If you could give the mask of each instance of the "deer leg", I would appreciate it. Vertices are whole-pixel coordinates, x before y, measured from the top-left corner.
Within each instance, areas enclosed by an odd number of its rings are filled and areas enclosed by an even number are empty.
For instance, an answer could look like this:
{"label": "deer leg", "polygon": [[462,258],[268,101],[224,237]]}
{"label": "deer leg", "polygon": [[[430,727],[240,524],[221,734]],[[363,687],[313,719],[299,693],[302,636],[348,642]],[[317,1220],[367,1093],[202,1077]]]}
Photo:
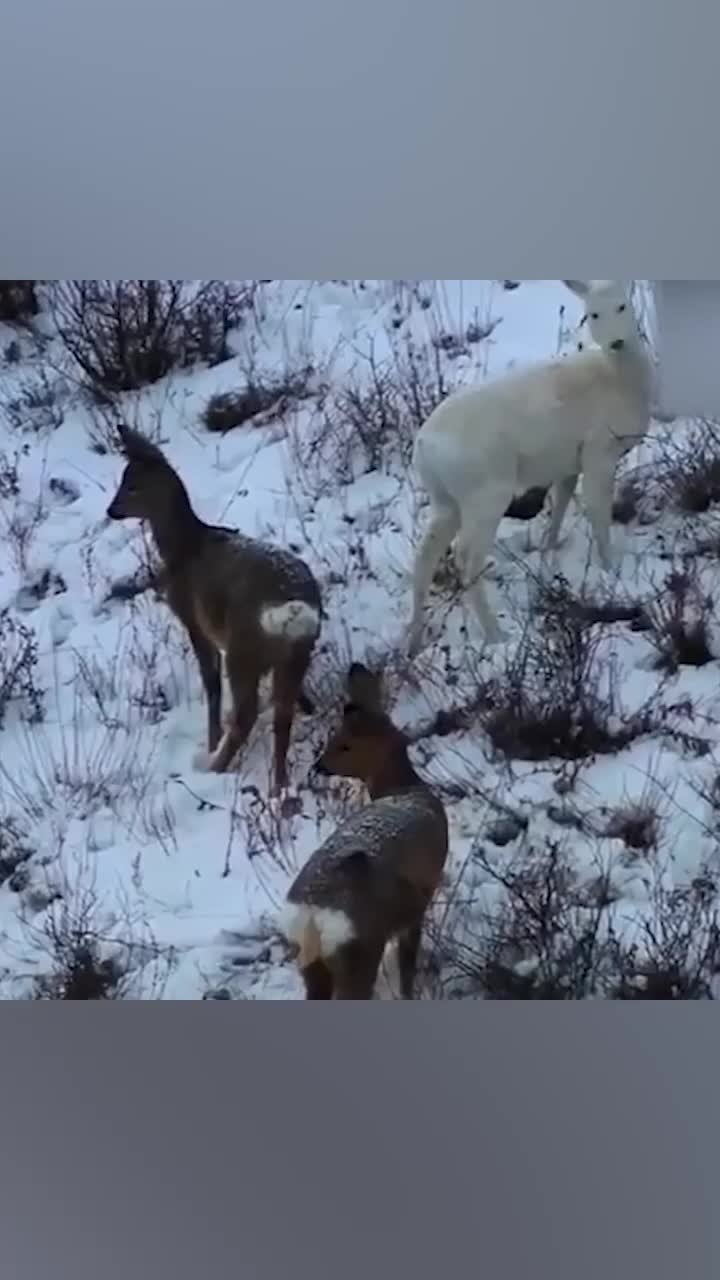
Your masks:
{"label": "deer leg", "polygon": [[615,459],[602,456],[588,459],[588,467],[583,469],[583,496],[585,508],[595,539],[599,558],[602,568],[609,573],[613,568],[613,560],[610,533],[614,487]]}
{"label": "deer leg", "polygon": [[554,484],[552,492],[552,512],[546,536],[546,546],[550,549],[555,549],[558,545],[560,529],[577,484],[578,477],[576,474],[562,478]]}
{"label": "deer leg", "polygon": [[413,572],[413,600],[411,620],[408,629],[407,644],[409,657],[415,657],[420,649],[422,636],[424,603],[441,560],[451,543],[459,527],[460,521],[456,506],[434,507],[429,525],[417,550]]}
{"label": "deer leg", "polygon": [[228,653],[226,660],[227,673],[233,701],[232,718],[223,735],[215,751],[211,754],[207,767],[214,772],[225,772],[238,752],[248,739],[257,719],[259,707],[258,689],[261,672],[251,662],[246,654]]}
{"label": "deer leg", "polygon": [[283,791],[287,784],[287,758],[295,710],[302,695],[302,686],[310,661],[312,650],[304,645],[294,647],[286,658],[275,666],[273,674],[274,734],[274,785],[277,792]]}
{"label": "deer leg", "polygon": [[305,1000],[323,1000],[332,999],[334,986],[333,973],[323,960],[316,960],[302,970],[302,976],[305,987]]}
{"label": "deer leg", "polygon": [[405,930],[399,935],[397,947],[397,955],[400,978],[401,995],[403,999],[412,999],[417,966],[417,960],[422,931],[422,919],[420,922]]}
{"label": "deer leg", "polygon": [[331,958],[330,963],[335,981],[334,998],[342,1000],[372,1000],[384,948],[382,944],[369,944],[357,941],[352,941],[340,947]]}
{"label": "deer leg", "polygon": [[221,717],[221,699],[222,695],[221,674],[221,656],[217,650],[195,626],[187,627],[190,641],[198,663],[207,701],[207,724],[208,750],[211,754],[216,750],[222,734]]}
{"label": "deer leg", "polygon": [[483,629],[487,644],[493,644],[503,641],[504,634],[488,600],[483,578],[487,557],[491,549],[500,519],[507,505],[508,495],[499,487],[495,494],[482,492],[470,496],[463,508],[459,545],[463,566],[463,573],[470,602]]}

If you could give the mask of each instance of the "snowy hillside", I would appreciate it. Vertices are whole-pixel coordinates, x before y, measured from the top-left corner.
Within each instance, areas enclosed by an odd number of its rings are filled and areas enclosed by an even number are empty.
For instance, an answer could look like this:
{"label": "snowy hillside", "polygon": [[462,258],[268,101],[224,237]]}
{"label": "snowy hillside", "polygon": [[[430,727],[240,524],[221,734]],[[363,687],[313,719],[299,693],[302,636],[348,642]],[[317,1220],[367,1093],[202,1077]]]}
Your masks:
{"label": "snowy hillside", "polygon": [[[276,914],[292,875],[348,808],[365,802],[357,786],[307,775],[342,707],[344,674],[354,658],[383,666],[395,720],[413,736],[412,759],[445,796],[451,828],[451,862],[423,954],[423,997],[627,994],[648,978],[659,994],[702,995],[715,971],[720,790],[716,787],[720,705],[714,601],[718,593],[720,446],[708,424],[660,424],[619,476],[615,537],[625,545],[622,575],[610,588],[594,564],[583,514],[572,505],[556,567],[566,580],[542,586],[538,537],[546,516],[502,523],[490,591],[511,640],[486,653],[449,561],[434,589],[426,646],[413,664],[404,654],[413,531],[424,501],[408,468],[409,443],[423,416],[450,388],[568,348],[578,337],[579,303],[559,282],[537,281],[256,281],[218,363],[192,361],[135,390],[90,395],[63,291],[38,287],[39,312],[25,324],[0,323],[0,996],[60,995],[77,972],[104,973],[108,993],[127,998],[301,998],[301,985],[276,930]],[[293,548],[309,560],[321,584],[327,618],[308,682],[316,713],[297,716],[288,761],[296,801],[283,807],[269,797],[271,731],[264,711],[238,768],[223,777],[199,772],[192,761],[204,741],[206,716],[200,676],[185,636],[155,589],[141,589],[154,549],[137,522],[109,523],[104,516],[123,469],[112,431],[118,416],[157,439],[181,475],[199,516]],[[397,995],[395,969],[388,953],[380,995]]]}

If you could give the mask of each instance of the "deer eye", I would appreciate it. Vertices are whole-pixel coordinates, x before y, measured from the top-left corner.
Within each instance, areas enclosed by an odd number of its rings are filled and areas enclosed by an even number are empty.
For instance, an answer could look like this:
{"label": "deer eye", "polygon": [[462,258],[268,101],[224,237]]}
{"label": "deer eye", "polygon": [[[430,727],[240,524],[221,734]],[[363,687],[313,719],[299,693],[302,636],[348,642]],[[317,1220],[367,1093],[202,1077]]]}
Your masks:
{"label": "deer eye", "polygon": [[599,313],[593,312],[595,313],[591,313],[591,317],[594,321],[599,319]]}

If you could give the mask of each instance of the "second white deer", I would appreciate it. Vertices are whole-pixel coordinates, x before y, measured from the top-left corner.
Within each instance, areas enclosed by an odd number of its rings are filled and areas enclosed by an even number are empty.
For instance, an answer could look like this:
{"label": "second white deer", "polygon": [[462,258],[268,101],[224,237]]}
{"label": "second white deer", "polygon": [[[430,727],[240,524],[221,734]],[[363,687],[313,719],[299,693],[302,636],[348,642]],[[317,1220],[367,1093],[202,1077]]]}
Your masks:
{"label": "second white deer", "polygon": [[417,550],[413,576],[413,609],[408,636],[409,653],[415,655],[421,647],[424,603],[440,561],[456,535],[469,597],[490,644],[504,637],[488,601],[481,576],[499,524],[513,495],[534,487],[552,487],[552,512],[545,545],[556,547],[560,528],[581,473],[583,478],[583,500],[604,569],[612,568],[610,537],[615,471],[620,457],[644,437],[651,419],[653,369],[627,289],[617,281],[563,282],[584,302],[589,335],[598,346],[539,363],[451,395],[434,410],[417,435],[412,461],[431,502],[430,523]]}

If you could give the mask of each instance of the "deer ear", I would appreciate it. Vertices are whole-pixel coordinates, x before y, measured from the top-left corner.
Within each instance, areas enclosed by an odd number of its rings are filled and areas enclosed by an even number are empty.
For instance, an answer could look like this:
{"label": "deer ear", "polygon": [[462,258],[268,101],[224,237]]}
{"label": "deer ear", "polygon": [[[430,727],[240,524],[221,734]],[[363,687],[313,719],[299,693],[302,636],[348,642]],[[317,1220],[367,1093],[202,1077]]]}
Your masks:
{"label": "deer ear", "polygon": [[118,431],[124,451],[129,460],[150,465],[166,465],[166,460],[161,450],[141,433],[124,424],[118,425]]}
{"label": "deer ear", "polygon": [[361,663],[353,663],[349,670],[347,684],[350,704],[365,711],[376,712],[382,712],[383,693],[381,676],[372,672]]}
{"label": "deer ear", "polygon": [[584,299],[588,293],[588,284],[580,280],[564,280],[563,283],[574,293],[579,297]]}

